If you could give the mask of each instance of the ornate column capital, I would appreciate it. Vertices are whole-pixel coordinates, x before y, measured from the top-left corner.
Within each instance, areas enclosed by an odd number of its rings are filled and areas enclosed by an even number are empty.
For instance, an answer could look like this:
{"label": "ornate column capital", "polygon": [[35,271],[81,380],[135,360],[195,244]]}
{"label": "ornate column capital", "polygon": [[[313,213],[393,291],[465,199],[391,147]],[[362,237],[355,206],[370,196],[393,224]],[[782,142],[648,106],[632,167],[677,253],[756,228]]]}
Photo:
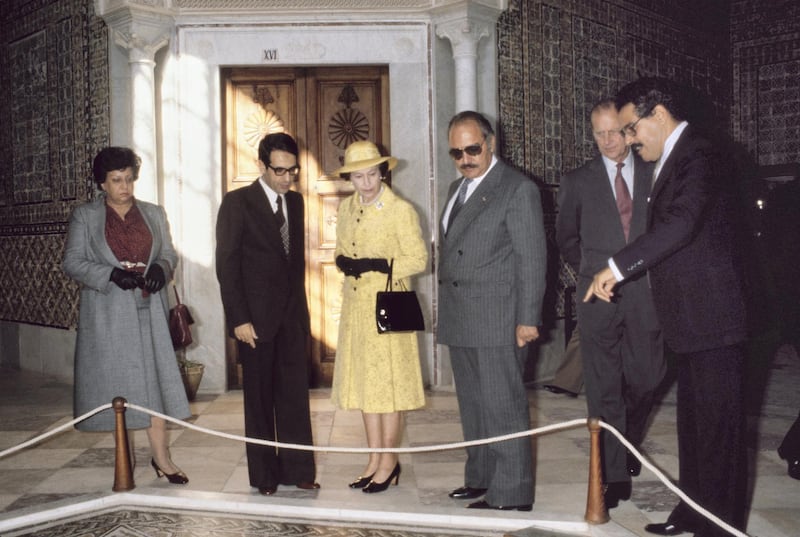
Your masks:
{"label": "ornate column capital", "polygon": [[476,56],[478,45],[481,39],[493,36],[501,10],[473,1],[466,1],[452,4],[432,12],[436,36],[448,40],[451,44],[454,58],[465,56]]}
{"label": "ornate column capital", "polygon": [[130,62],[152,62],[156,52],[168,43],[174,27],[174,16],[169,0],[95,0],[95,8],[98,15],[102,17],[110,29],[112,38],[115,44],[128,51]]}

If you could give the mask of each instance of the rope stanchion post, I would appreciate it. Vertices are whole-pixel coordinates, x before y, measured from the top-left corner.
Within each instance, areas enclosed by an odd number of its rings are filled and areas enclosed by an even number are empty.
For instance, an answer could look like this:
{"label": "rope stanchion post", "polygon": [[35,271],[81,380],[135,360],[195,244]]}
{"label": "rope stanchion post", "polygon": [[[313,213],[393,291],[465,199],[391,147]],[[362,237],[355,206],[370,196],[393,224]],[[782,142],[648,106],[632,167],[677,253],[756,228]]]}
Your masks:
{"label": "rope stanchion post", "polygon": [[112,489],[113,492],[122,492],[131,490],[135,488],[132,470],[125,415],[127,401],[122,397],[116,397],[112,403],[115,414],[115,472],[114,483]]}
{"label": "rope stanchion post", "polygon": [[610,519],[604,500],[602,485],[601,468],[600,434],[601,428],[598,418],[591,417],[587,422],[587,426],[590,432],[590,449],[589,478],[586,510],[584,519],[590,524],[602,524],[607,523]]}

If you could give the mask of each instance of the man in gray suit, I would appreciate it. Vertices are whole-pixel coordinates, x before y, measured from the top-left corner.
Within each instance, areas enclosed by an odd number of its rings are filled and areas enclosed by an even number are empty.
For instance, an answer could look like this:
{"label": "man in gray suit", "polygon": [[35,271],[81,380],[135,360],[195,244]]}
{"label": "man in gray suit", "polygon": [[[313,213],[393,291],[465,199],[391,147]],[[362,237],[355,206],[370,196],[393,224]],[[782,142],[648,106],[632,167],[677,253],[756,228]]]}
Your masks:
{"label": "man in gray suit", "polygon": [[[449,153],[462,177],[451,184],[440,227],[438,342],[449,346],[464,439],[473,440],[527,430],[530,426],[528,402],[522,376],[529,342],[538,340],[545,281],[546,249],[540,195],[534,182],[495,158],[495,133],[486,118],[477,112],[465,111],[453,116],[449,125]],[[534,498],[530,438],[524,438],[468,448],[464,486],[451,491],[450,498],[473,499],[485,495],[484,499],[468,504],[469,508],[530,511]]]}
{"label": "man in gray suit", "polygon": [[[647,206],[653,167],[634,154],[625,143],[614,100],[608,99],[597,104],[591,111],[592,133],[601,155],[563,177],[559,190],[559,212],[556,225],[556,240],[562,256],[577,272],[577,296],[583,297],[592,281],[594,274],[606,266],[609,257],[645,231]],[[662,337],[647,279],[643,274],[626,282],[613,302],[596,301],[586,302],[578,301],[577,310],[588,412],[590,416],[600,417],[625,435],[637,447],[643,439],[655,392],[665,373]],[[606,508],[616,507],[619,501],[630,499],[631,476],[640,474],[640,464],[613,435],[603,432],[603,468]]]}

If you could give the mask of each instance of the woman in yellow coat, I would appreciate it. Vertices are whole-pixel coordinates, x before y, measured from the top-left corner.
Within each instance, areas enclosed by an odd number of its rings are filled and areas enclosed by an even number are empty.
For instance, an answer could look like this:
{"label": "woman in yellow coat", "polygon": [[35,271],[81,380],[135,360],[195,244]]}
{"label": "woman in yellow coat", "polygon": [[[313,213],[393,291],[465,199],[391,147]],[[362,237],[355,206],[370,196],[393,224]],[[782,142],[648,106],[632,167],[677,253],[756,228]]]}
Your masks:
{"label": "woman in yellow coat", "polygon": [[[343,297],[331,399],[341,409],[361,409],[369,447],[380,448],[397,447],[402,435],[402,412],[423,407],[425,403],[416,332],[378,334],[375,319],[376,294],[386,287],[389,263],[393,261],[393,284],[397,288],[401,282],[409,290],[409,277],[425,270],[428,256],[416,212],[412,205],[395,194],[383,181],[387,172],[397,164],[397,158],[381,155],[374,143],[359,140],[346,147],[344,166],[335,172],[351,180],[356,192],[339,205],[337,224],[336,265],[344,274]],[[350,488],[360,488],[367,493],[382,492],[393,482],[398,483],[401,469],[396,453],[371,453],[365,471],[350,484]]]}

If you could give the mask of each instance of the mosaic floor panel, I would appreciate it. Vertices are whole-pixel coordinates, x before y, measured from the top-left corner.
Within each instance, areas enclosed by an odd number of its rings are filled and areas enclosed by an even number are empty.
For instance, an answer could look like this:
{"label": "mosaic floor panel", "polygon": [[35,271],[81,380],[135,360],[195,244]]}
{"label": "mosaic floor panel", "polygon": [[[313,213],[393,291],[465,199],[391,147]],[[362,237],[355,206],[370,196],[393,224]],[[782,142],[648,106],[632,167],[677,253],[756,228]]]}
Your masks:
{"label": "mosaic floor panel", "polygon": [[8,537],[299,537],[449,537],[470,535],[491,537],[502,534],[464,532],[460,529],[457,533],[434,530],[342,526],[324,522],[279,521],[208,514],[130,510],[116,510],[111,512],[85,517],[32,531],[26,530],[21,533],[13,533]]}

